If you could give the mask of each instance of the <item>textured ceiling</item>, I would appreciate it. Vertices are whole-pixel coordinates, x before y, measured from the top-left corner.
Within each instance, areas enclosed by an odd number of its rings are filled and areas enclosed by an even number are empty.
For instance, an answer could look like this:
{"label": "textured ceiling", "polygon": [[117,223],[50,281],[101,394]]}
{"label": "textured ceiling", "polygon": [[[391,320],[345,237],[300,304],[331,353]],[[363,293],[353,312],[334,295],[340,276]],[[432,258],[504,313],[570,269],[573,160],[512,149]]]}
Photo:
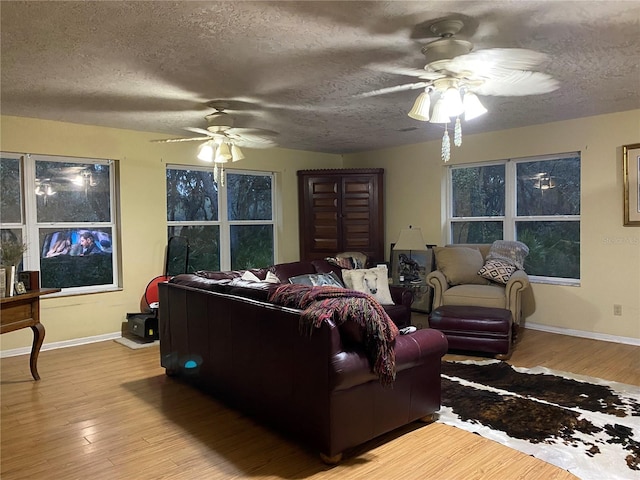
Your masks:
{"label": "textured ceiling", "polygon": [[347,153],[421,142],[442,137],[442,126],[416,121],[406,115],[419,91],[413,90],[365,98],[356,95],[378,89],[417,81],[411,77],[381,71],[377,66],[422,68],[426,62],[419,49],[433,36],[426,27],[432,20],[454,16],[466,22],[459,36],[473,41],[475,50],[498,47],[531,49],[548,54],[549,58],[539,69],[560,81],[560,89],[548,94],[518,97],[483,97],[490,114],[464,124],[465,133],[483,132],[640,108],[640,1],[454,1],[292,2],[250,1],[216,2],[118,1],[84,2],[1,2],[1,114],[139,130],[171,135],[190,136],[182,127],[206,127],[204,116],[212,111],[206,104],[212,100],[226,100],[238,126],[263,128],[279,132],[277,143],[286,148],[336,153]]}

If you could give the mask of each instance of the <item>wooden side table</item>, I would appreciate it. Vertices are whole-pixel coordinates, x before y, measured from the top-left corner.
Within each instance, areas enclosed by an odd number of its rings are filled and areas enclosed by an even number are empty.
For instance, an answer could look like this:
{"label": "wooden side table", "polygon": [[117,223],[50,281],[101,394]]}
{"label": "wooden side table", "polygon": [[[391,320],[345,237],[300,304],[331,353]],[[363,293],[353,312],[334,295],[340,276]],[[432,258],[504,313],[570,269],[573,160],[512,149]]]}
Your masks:
{"label": "wooden side table", "polygon": [[36,380],[40,379],[37,369],[37,363],[39,352],[43,342],[45,334],[45,328],[40,322],[40,297],[44,295],[55,293],[60,291],[60,289],[37,289],[28,291],[24,294],[0,298],[0,335],[9,332],[28,327],[32,329],[34,336],[30,357],[30,368],[32,376]]}
{"label": "wooden side table", "polygon": [[433,293],[431,287],[427,285],[425,280],[421,278],[420,282],[397,282],[391,281],[390,285],[411,289],[414,294],[414,301],[411,308],[412,311],[423,313],[429,313],[431,310]]}

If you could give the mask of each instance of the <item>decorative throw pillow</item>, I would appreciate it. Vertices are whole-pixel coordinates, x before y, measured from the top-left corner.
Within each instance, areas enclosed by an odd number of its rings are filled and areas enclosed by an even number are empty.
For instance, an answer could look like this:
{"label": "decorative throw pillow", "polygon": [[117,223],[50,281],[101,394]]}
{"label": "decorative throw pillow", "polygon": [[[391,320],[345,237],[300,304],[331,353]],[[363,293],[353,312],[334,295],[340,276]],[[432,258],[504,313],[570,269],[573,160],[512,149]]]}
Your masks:
{"label": "decorative throw pillow", "polygon": [[329,273],[311,274],[306,274],[288,278],[290,284],[298,284],[314,286],[333,286],[343,288],[345,287],[343,283],[339,279],[338,275],[333,272],[327,272]]}
{"label": "decorative throw pillow", "polygon": [[515,266],[507,262],[500,260],[487,260],[482,268],[477,272],[480,276],[498,283],[505,284],[508,282],[511,276],[517,269]]}
{"label": "decorative throw pillow", "polygon": [[268,271],[265,278],[266,279],[261,282],[270,283],[280,283],[280,282],[279,278],[273,273],[274,272]]}
{"label": "decorative throw pillow", "polygon": [[524,269],[524,263],[525,259],[529,253],[529,248],[524,243],[517,241],[496,240],[493,243],[486,258],[488,260],[500,260],[509,263],[522,270]]}
{"label": "decorative throw pillow", "polygon": [[342,270],[342,274],[346,287],[350,289],[370,294],[382,305],[393,305],[393,301],[389,290],[388,271],[385,265],[373,268],[367,269]]}
{"label": "decorative throw pillow", "polygon": [[436,261],[437,269],[441,271],[445,276],[449,285],[472,284],[488,284],[488,280],[477,274],[484,264],[484,260],[479,250],[475,248],[463,247],[434,247],[433,249]]}
{"label": "decorative throw pillow", "polygon": [[248,270],[246,271],[245,271],[241,277],[241,279],[247,281],[260,282],[260,279],[254,274],[250,271]]}
{"label": "decorative throw pillow", "polygon": [[268,283],[280,283],[280,281],[276,275],[272,272],[268,271],[264,280],[262,280],[257,276],[253,273],[247,269],[240,278],[245,281],[255,282]]}
{"label": "decorative throw pillow", "polygon": [[348,257],[343,257],[345,258],[339,257],[326,257],[325,260],[333,265],[340,267],[342,269],[353,269],[354,265],[352,259]]}

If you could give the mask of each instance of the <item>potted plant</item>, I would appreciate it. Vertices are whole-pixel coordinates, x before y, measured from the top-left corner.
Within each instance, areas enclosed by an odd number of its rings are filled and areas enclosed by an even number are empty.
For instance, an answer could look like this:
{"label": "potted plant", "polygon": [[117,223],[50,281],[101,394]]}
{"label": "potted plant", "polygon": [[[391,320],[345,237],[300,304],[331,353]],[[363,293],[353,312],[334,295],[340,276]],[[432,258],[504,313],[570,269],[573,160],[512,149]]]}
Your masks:
{"label": "potted plant", "polygon": [[13,296],[16,274],[17,265],[21,262],[23,255],[27,248],[27,245],[14,239],[6,239],[0,241],[0,278],[0,294],[3,296]]}

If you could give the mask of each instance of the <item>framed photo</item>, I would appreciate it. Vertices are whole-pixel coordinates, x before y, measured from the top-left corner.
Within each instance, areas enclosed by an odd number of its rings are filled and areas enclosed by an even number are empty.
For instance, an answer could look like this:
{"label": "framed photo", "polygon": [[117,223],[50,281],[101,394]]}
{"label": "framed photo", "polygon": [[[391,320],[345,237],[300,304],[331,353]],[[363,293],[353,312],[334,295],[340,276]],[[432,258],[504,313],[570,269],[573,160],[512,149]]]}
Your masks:
{"label": "framed photo", "polygon": [[394,250],[395,243],[392,243],[390,253],[390,271],[393,283],[400,283],[400,276],[404,277],[407,282],[417,278],[411,278],[417,274],[419,280],[425,280],[426,277],[433,269],[434,258],[432,248],[436,245],[425,245],[427,250],[421,251],[414,251]]}
{"label": "framed photo", "polygon": [[21,294],[25,294],[27,291],[25,286],[23,282],[16,282],[15,284],[15,288],[16,294],[20,295]]}
{"label": "framed photo", "polygon": [[[432,248],[437,245],[425,245],[427,250],[421,251],[414,251],[394,250],[395,243],[391,243],[390,272],[392,280],[392,284],[406,286],[413,289],[414,295],[414,301],[412,305],[412,310],[419,312],[430,313],[432,302],[432,288],[426,285],[426,276],[434,269],[434,257]],[[403,276],[403,281],[399,280]]]}
{"label": "framed photo", "polygon": [[623,146],[623,173],[624,195],[624,226],[640,226],[640,143]]}

